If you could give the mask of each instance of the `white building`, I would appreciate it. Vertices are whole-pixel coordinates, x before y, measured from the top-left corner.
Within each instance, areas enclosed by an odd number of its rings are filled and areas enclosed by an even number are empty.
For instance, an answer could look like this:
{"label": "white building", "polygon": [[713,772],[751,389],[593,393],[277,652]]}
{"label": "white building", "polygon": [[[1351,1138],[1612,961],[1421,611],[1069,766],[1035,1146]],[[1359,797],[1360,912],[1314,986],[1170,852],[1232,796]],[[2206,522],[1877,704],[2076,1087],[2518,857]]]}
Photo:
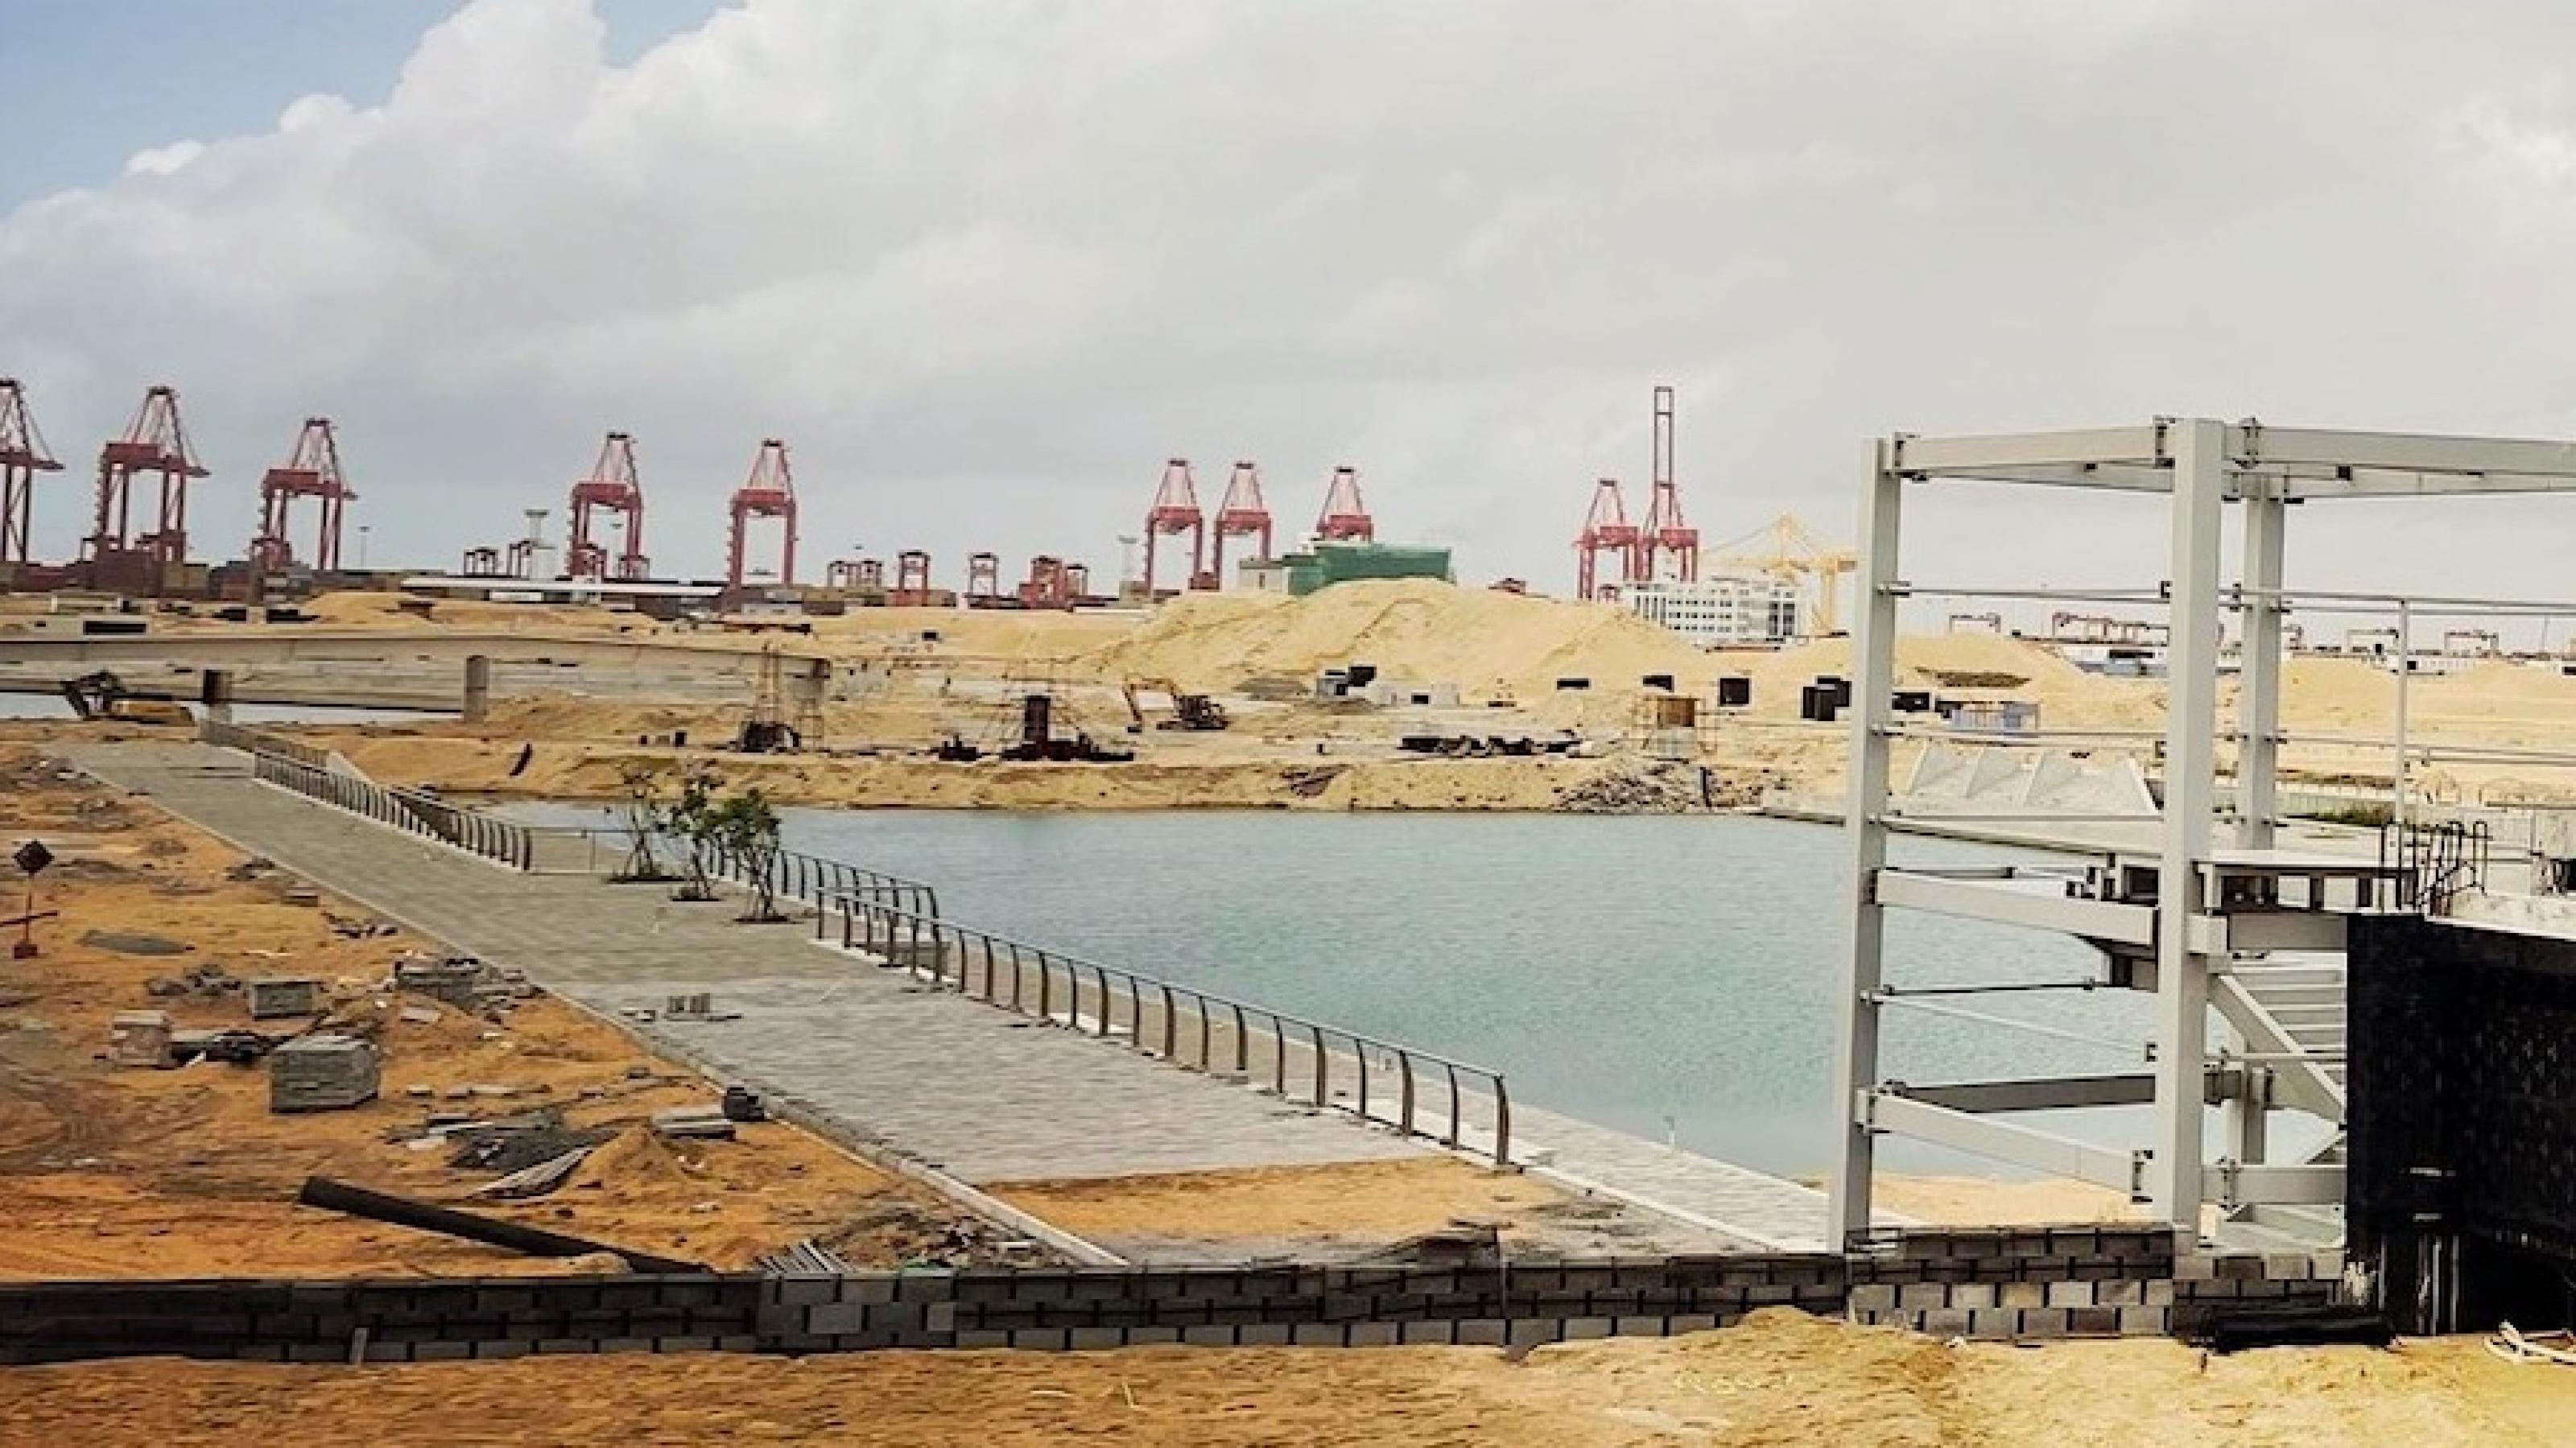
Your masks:
{"label": "white building", "polygon": [[1789,642],[1801,632],[1799,592],[1793,581],[1761,575],[1734,574],[1711,577],[1695,582],[1660,580],[1628,584],[1620,601],[1634,614],[1677,632],[1704,648],[1754,646]]}

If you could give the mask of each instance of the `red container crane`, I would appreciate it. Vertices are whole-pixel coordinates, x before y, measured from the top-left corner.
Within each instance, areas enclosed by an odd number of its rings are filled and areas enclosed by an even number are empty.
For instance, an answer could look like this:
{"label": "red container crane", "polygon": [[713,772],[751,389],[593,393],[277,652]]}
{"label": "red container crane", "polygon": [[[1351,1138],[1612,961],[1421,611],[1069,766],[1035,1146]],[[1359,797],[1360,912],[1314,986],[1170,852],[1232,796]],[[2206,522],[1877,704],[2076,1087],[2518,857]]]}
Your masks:
{"label": "red container crane", "polygon": [[727,589],[738,590],[744,586],[748,524],[753,518],[777,518],[783,523],[778,583],[791,586],[795,583],[795,552],[798,535],[798,516],[788,449],[782,440],[771,438],[762,442],[746,482],[730,496]]}
{"label": "red container crane", "polygon": [[1188,461],[1178,457],[1168,460],[1145,520],[1144,585],[1148,598],[1155,596],[1157,541],[1162,536],[1190,535],[1190,567],[1185,586],[1196,589],[1209,586],[1204,568],[1205,546],[1205,521]]}
{"label": "red container crane", "polygon": [[1588,600],[1603,597],[1598,571],[1599,560],[1608,555],[1621,571],[1614,583],[1633,579],[1642,532],[1628,521],[1620,486],[1615,478],[1598,479],[1585,523],[1574,544],[1578,557],[1577,597]]}
{"label": "red container crane", "polygon": [[[590,475],[572,485],[570,534],[567,547],[567,576],[576,579],[638,580],[647,576],[650,562],[644,552],[644,501],[631,434],[611,431],[607,435]],[[612,572],[605,544],[594,536],[594,514],[614,515],[622,520],[622,536]]]}
{"label": "red container crane", "polygon": [[250,546],[250,561],[258,573],[282,571],[295,561],[288,530],[295,499],[315,498],[320,509],[313,566],[326,572],[339,568],[346,503],[359,495],[347,485],[337,450],[335,426],[325,417],[306,418],[284,466],[265,471],[260,484],[262,523]]}
{"label": "red container crane", "polygon": [[22,384],[14,378],[0,378],[0,564],[32,564],[32,502],[35,473],[62,471],[62,464],[53,457],[29,411]]}
{"label": "red container crane", "polygon": [[996,600],[1001,596],[999,556],[988,551],[980,551],[970,555],[967,565],[965,594],[970,602]]}
{"label": "red container crane", "polygon": [[1699,531],[1686,522],[1674,475],[1674,388],[1661,384],[1653,389],[1652,492],[1647,516],[1638,546],[1639,556],[1631,577],[1642,582],[1659,577],[1659,560],[1671,559],[1673,576],[1684,582],[1696,582],[1699,577]]}
{"label": "red container crane", "polygon": [[1226,540],[1230,537],[1258,537],[1256,561],[1268,561],[1273,555],[1273,522],[1256,465],[1250,461],[1236,461],[1215,521],[1210,568],[1218,587],[1223,588]]}
{"label": "red container crane", "polygon": [[[210,474],[197,460],[186,434],[176,389],[162,385],[151,387],[125,433],[102,447],[97,477],[93,531],[85,541],[84,553],[92,565],[92,585],[109,581],[99,575],[115,573],[119,562],[140,554],[150,591],[159,592],[164,569],[187,558],[186,485]],[[157,520],[154,530],[138,537],[131,534],[131,493],[140,474],[158,474]]]}
{"label": "red container crane", "polygon": [[1327,494],[1315,528],[1315,534],[1319,541],[1353,542],[1374,542],[1374,524],[1364,502],[1356,469],[1342,465],[1335,469],[1328,483]]}

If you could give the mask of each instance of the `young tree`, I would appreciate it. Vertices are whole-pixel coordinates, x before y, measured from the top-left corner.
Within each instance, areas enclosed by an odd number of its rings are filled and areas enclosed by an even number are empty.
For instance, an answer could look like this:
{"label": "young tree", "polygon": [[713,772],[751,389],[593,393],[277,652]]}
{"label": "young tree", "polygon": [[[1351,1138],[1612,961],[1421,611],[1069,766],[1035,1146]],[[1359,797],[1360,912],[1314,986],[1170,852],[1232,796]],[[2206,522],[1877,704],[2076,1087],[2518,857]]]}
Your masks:
{"label": "young tree", "polygon": [[775,907],[776,868],[782,851],[781,822],[777,812],[759,789],[754,787],[720,801],[710,812],[710,829],[715,846],[735,861],[753,895],[750,909],[741,919],[747,923],[775,922],[784,918]]}
{"label": "young tree", "polygon": [[686,901],[710,901],[718,898],[708,870],[720,846],[717,830],[717,790],[722,780],[710,769],[692,768],[683,775],[678,793],[659,813],[660,830],[685,844],[686,879],[674,897]]}
{"label": "young tree", "polygon": [[629,853],[611,880],[618,882],[661,882],[672,878],[664,868],[656,848],[656,838],[665,825],[665,771],[651,763],[631,762],[620,770],[623,793],[618,815],[629,839]]}

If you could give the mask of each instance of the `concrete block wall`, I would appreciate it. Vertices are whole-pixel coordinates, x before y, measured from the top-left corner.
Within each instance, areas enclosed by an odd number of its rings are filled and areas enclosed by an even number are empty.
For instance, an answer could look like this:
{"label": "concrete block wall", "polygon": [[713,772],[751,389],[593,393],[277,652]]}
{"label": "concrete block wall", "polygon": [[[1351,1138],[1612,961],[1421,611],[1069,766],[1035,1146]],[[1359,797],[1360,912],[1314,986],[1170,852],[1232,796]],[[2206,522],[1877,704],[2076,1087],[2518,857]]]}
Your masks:
{"label": "concrete block wall", "polygon": [[2114,1225],[2088,1228],[1964,1229],[1875,1236],[1851,1257],[1848,1314],[1856,1322],[1900,1326],[1938,1336],[2004,1340],[2031,1338],[2158,1336],[2196,1331],[2215,1313],[2241,1310],[2255,1302],[2324,1307],[2342,1299],[2342,1257],[2338,1251],[2280,1254],[2195,1252],[2170,1228]]}
{"label": "concrete block wall", "polygon": [[1623,1335],[1665,1335],[1725,1327],[1760,1307],[1783,1306],[1943,1335],[2002,1339],[2164,1334],[2260,1305],[2323,1305],[2340,1300],[2339,1255],[2179,1255],[2171,1232],[2117,1227],[1921,1233],[1874,1237],[1852,1254],[1711,1255],[1539,1262],[1491,1267],[1367,1266],[986,1268],[805,1277],[706,1275],[327,1282],[231,1281],[0,1284],[0,1362],[23,1363],[148,1354],[318,1362],[494,1358],[558,1352],[683,1351],[837,1352],[891,1348],[1107,1349],[1142,1344],[1373,1346],[1418,1343],[1516,1345]]}

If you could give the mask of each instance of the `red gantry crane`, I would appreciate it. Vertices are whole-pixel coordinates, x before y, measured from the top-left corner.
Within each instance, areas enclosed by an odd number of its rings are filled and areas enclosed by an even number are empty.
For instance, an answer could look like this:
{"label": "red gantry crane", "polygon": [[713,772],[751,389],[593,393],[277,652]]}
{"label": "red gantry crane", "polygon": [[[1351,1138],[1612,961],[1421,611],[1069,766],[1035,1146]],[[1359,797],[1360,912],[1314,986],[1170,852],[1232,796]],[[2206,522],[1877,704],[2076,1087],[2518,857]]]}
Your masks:
{"label": "red gantry crane", "polygon": [[1643,582],[1659,578],[1661,560],[1671,559],[1674,577],[1683,582],[1696,582],[1699,577],[1699,533],[1686,522],[1674,475],[1674,388],[1661,384],[1653,389],[1652,492],[1633,577]]}
{"label": "red gantry crane", "polygon": [[1256,562],[1272,558],[1274,526],[1256,465],[1250,461],[1237,461],[1215,520],[1210,569],[1218,587],[1223,588],[1226,540],[1230,537],[1257,537]]}
{"label": "red gantry crane", "polygon": [[[567,552],[567,576],[576,579],[641,580],[650,568],[644,549],[644,502],[631,434],[611,431],[607,435],[590,475],[572,485],[570,500],[571,521]],[[622,520],[622,535],[613,570],[604,543],[594,537],[594,514],[614,514]]]}
{"label": "red gantry crane", "polygon": [[795,553],[798,534],[798,516],[788,449],[781,439],[764,439],[745,483],[731,495],[727,574],[727,588],[738,590],[745,584],[747,528],[753,518],[777,518],[783,523],[780,564],[776,578],[780,584],[791,586],[795,583]]}
{"label": "red gantry crane", "polygon": [[895,562],[895,582],[888,601],[896,607],[928,607],[932,601],[932,558],[928,552],[916,549],[898,552]]}
{"label": "red gantry crane", "polygon": [[1157,541],[1162,536],[1190,535],[1190,567],[1184,586],[1191,588],[1209,587],[1204,569],[1205,549],[1205,520],[1188,460],[1176,457],[1168,460],[1146,519],[1144,565],[1144,582],[1147,598],[1155,596]]}
{"label": "red gantry crane", "polygon": [[[93,586],[111,581],[94,575],[112,560],[138,552],[145,559],[151,590],[157,593],[165,566],[186,561],[186,490],[188,483],[210,475],[195,457],[184,428],[176,390],[166,385],[151,386],[124,435],[103,445],[98,468],[93,532],[85,542],[85,554],[93,565]],[[131,532],[131,493],[138,474],[158,474],[158,505],[154,530],[137,538]]]}
{"label": "red gantry crane", "polygon": [[1036,555],[1031,561],[1027,578],[1019,586],[1018,595],[1024,609],[1071,609],[1077,593],[1071,568],[1055,555]]}
{"label": "red gantry crane", "polygon": [[999,561],[998,555],[988,551],[979,551],[968,557],[965,594],[970,604],[980,601],[988,602],[999,599],[1001,595]]}
{"label": "red gantry crane", "polygon": [[262,574],[285,570],[295,562],[289,532],[292,505],[297,498],[316,498],[320,509],[313,566],[319,571],[335,571],[339,566],[346,503],[358,496],[347,484],[337,451],[335,427],[327,417],[306,418],[284,466],[265,471],[260,484],[262,522],[250,546],[250,562]]}
{"label": "red gantry crane", "polygon": [[14,378],[0,378],[0,565],[32,563],[32,504],[35,473],[62,471],[61,463],[53,458],[29,411],[22,384]]}
{"label": "red gantry crane", "polygon": [[1615,478],[1598,479],[1585,523],[1574,544],[1578,557],[1578,597],[1589,601],[1603,596],[1598,570],[1599,560],[1605,555],[1613,558],[1621,571],[1611,586],[1632,579],[1640,547],[1640,530],[1628,521],[1620,486]]}
{"label": "red gantry crane", "polygon": [[1356,470],[1348,465],[1336,468],[1329,481],[1326,498],[1315,528],[1318,541],[1352,542],[1373,542],[1374,524],[1364,502]]}

